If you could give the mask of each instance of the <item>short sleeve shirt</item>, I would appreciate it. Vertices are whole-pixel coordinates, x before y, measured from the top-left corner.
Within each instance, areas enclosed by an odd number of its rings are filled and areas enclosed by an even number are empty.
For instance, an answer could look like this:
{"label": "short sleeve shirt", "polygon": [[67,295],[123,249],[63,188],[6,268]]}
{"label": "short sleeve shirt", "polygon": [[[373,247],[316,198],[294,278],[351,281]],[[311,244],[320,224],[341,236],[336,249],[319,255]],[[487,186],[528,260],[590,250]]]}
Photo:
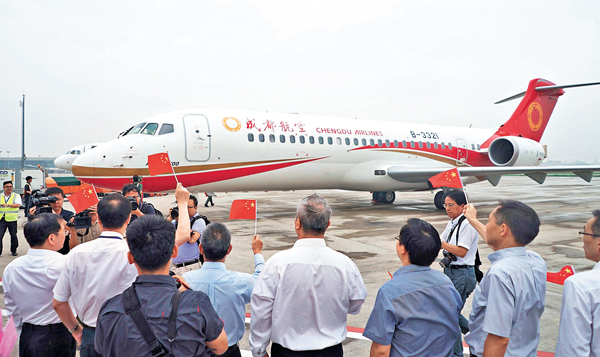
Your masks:
{"label": "short sleeve shirt", "polygon": [[[223,328],[223,323],[215,311],[207,295],[202,292],[189,290],[184,292],[181,299],[176,320],[177,331],[174,342],[170,343],[167,338],[167,322],[171,312],[171,300],[177,289],[174,279],[167,275],[139,275],[134,284],[140,303],[142,313],[146,318],[157,339],[175,356],[211,356],[206,346],[206,342],[214,341],[220,334]],[[104,302],[100,311],[96,327],[95,342],[95,348],[98,353],[105,356],[150,356],[149,350],[143,338],[130,316],[126,315],[122,301],[122,293]]]}
{"label": "short sleeve shirt", "polygon": [[[199,246],[197,242],[191,243],[185,243],[179,247],[179,252],[177,257],[172,260],[173,263],[178,264],[190,261],[199,258]],[[204,219],[200,218],[198,212],[190,219],[194,219],[194,217],[197,217],[191,228],[192,233],[195,232],[202,234],[203,231],[206,226]]]}
{"label": "short sleeve shirt", "polygon": [[458,317],[463,304],[461,298],[450,279],[442,273],[423,266],[409,265],[400,268],[393,274],[393,279],[385,283],[378,292],[377,298],[363,335],[381,345],[391,345],[390,356],[453,356],[454,345],[459,335]]}
{"label": "short sleeve shirt", "polygon": [[523,247],[513,247],[499,250],[487,256],[493,264],[475,290],[469,322],[470,332],[465,336],[465,340],[469,346],[472,354],[479,356],[483,355],[484,344],[488,334],[492,334],[502,337],[509,337],[509,342],[505,356],[520,357],[535,357],[540,338],[540,318],[544,310],[545,303],[546,281],[547,270],[545,261],[535,252],[528,251]]}
{"label": "short sleeve shirt", "polygon": [[[462,214],[449,222],[440,237],[441,240],[450,244],[465,248],[469,251],[467,253],[464,258],[457,256],[457,260],[451,263],[451,265],[469,265],[473,266],[475,262],[475,258],[478,246],[478,233],[465,218],[461,224],[459,229],[455,229],[448,242],[448,236],[455,225],[458,225],[459,219],[464,216]],[[458,240],[456,238],[458,234]]]}

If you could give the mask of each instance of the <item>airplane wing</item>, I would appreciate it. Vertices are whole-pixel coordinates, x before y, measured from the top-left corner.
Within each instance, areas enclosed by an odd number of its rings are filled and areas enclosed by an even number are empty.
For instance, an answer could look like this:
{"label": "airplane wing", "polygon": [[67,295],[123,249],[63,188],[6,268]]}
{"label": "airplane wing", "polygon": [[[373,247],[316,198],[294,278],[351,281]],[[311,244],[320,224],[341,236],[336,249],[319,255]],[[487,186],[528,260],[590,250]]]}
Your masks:
{"label": "airplane wing", "polygon": [[[525,175],[542,185],[545,180],[548,173],[572,173],[580,177],[590,183],[594,172],[600,172],[600,166],[594,165],[574,165],[572,166],[531,166],[509,167],[457,167],[461,177],[477,177],[480,181],[487,180],[494,186],[498,185],[502,175],[513,175],[518,174]],[[392,166],[387,169],[387,174],[394,179],[398,181],[410,183],[426,182],[430,178],[435,175],[450,169],[451,168],[416,168],[401,166]]]}

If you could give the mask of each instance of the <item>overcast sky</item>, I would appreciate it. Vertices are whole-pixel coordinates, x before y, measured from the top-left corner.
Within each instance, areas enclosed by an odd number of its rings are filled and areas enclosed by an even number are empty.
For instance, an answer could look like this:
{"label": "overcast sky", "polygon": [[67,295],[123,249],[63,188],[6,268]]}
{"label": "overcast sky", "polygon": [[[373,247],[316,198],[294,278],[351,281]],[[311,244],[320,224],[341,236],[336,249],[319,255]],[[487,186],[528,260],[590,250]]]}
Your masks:
{"label": "overcast sky", "polygon": [[[492,103],[525,90],[530,79],[541,77],[558,84],[600,82],[600,1],[360,1],[126,1],[41,1],[21,0],[0,2],[0,91],[1,155],[20,156],[21,95],[26,94],[26,155],[56,156],[79,144],[108,141],[131,125],[153,115],[179,109],[207,107],[321,115],[378,120],[495,128],[507,120],[519,101],[496,105]],[[541,143],[548,145],[549,159],[600,161],[599,119],[600,115],[600,86],[570,89],[560,98]]]}

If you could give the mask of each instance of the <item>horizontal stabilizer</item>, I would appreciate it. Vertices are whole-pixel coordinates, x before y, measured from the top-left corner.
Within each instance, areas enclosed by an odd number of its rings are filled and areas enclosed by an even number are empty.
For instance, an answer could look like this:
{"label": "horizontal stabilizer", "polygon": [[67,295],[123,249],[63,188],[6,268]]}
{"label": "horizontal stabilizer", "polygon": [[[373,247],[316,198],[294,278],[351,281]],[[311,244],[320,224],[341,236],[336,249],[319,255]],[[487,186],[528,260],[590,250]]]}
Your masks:
{"label": "horizontal stabilizer", "polygon": [[[600,84],[600,82],[595,82],[591,83],[578,84],[566,85],[562,85],[544,86],[536,87],[535,90],[538,91],[547,91],[551,90],[568,88],[579,87],[587,86],[598,85]],[[520,93],[504,99],[493,104],[500,104],[506,102],[523,97],[526,93],[527,92],[524,92]]]}
{"label": "horizontal stabilizer", "polygon": [[[500,167],[496,166],[488,167],[457,167],[462,178],[468,177],[479,176],[489,181],[492,185],[496,186],[503,175],[525,175],[529,177],[540,184],[544,182],[548,174],[555,173],[572,173],[590,183],[594,172],[600,172],[600,166],[596,165],[575,165],[571,166],[532,166],[510,167]],[[392,166],[387,169],[387,174],[392,178],[400,182],[413,183],[426,183],[428,179],[435,175],[450,169],[449,167],[441,168],[420,168],[400,166]]]}

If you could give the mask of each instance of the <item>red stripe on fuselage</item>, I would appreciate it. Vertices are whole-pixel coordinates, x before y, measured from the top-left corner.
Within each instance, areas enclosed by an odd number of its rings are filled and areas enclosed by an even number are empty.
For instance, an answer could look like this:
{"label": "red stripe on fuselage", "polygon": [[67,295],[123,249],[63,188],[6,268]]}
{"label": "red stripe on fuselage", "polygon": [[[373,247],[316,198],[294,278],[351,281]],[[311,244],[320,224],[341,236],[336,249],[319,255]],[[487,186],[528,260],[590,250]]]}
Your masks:
{"label": "red stripe on fuselage", "polygon": [[[454,144],[451,150],[446,146],[443,150],[439,144],[437,150],[432,143],[429,149],[426,147],[426,143],[423,143],[423,148],[419,148],[417,143],[414,148],[410,147],[404,147],[400,145],[396,147],[392,145],[388,146],[383,145],[367,146],[360,147],[349,150],[350,151],[364,150],[385,151],[394,151],[392,150],[405,151],[403,154],[414,155],[419,156],[420,153],[438,155],[447,159],[459,162],[457,159],[458,155],[458,148]],[[479,151],[470,150],[465,148],[460,149],[467,151],[467,157],[466,162],[460,162],[460,165],[479,166],[494,166],[490,160],[488,155]]]}
{"label": "red stripe on fuselage", "polygon": [[[177,178],[184,187],[190,187],[242,177],[248,176],[293,166],[318,160],[324,159],[325,157],[267,165],[227,169],[212,171],[178,174]],[[172,174],[166,176],[144,177],[143,182],[144,192],[156,192],[172,190],[176,188],[176,181]],[[100,187],[116,190],[121,190],[125,184],[131,183],[131,177],[125,177],[101,178],[102,177],[88,178],[83,177],[81,181]]]}

